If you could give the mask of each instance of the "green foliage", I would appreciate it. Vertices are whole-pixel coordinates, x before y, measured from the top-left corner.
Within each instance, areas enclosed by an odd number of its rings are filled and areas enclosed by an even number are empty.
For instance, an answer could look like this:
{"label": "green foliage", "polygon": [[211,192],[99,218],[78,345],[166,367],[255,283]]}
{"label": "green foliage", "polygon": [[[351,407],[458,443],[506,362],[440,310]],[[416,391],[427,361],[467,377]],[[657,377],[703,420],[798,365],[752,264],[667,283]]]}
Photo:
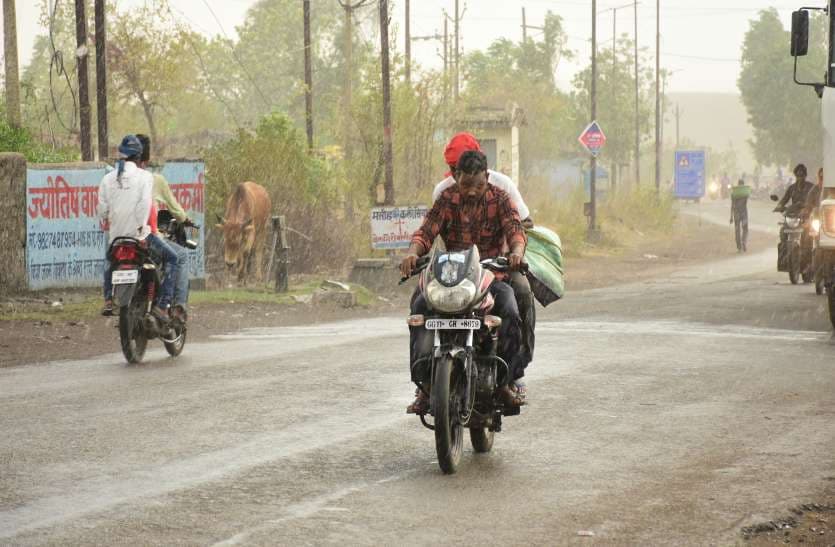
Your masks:
{"label": "green foliage", "polygon": [[308,154],[304,137],[284,114],[275,113],[261,120],[254,131],[240,130],[236,137],[208,150],[205,156],[207,173],[208,213],[212,219],[224,214],[226,200],[238,183],[251,180],[265,187],[270,195],[273,203],[273,214],[285,215],[289,226],[311,237],[313,242],[291,236],[293,251],[293,263],[295,267],[312,269],[326,265],[333,266],[340,264],[352,249],[346,242],[352,230],[340,206],[343,196],[335,171],[326,161]]}
{"label": "green foliage", "polygon": [[27,161],[33,163],[58,163],[63,162],[78,161],[78,155],[75,151],[64,149],[53,149],[35,140],[29,131],[23,128],[12,128],[3,117],[0,121],[0,151],[9,152],[16,152],[24,155]]}
{"label": "green foliage", "polygon": [[[758,18],[751,21],[743,43],[742,69],[738,79],[738,84],[754,133],[751,143],[758,163],[765,165],[784,165],[804,162],[810,165],[820,165],[822,158],[822,133],[820,101],[810,87],[797,86],[792,80],[794,59],[789,55],[790,33],[784,29],[778,13],[774,8],[761,10]],[[800,61],[798,77],[801,81],[819,81],[826,66],[826,19],[823,15],[812,16],[810,48],[808,57]]]}

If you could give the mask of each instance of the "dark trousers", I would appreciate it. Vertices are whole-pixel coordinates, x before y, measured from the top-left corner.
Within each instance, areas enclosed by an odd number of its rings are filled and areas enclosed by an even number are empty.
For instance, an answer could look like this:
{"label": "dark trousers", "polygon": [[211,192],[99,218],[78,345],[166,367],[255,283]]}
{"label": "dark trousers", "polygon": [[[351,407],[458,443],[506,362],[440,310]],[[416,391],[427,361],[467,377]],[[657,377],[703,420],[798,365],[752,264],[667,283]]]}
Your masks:
{"label": "dark trousers", "polygon": [[745,251],[747,247],[748,227],[748,220],[747,215],[734,215],[735,233],[735,237],[737,249],[741,251]]}
{"label": "dark trousers", "polygon": [[522,331],[522,347],[521,349],[524,353],[525,366],[533,360],[535,341],[536,312],[534,298],[528,279],[524,274],[515,271],[510,274],[509,284],[513,289],[522,323],[521,327]]}
{"label": "dark trousers", "polygon": [[[514,295],[510,285],[502,281],[494,281],[489,289],[495,301],[491,314],[501,317],[502,324],[499,330],[499,336],[497,353],[508,365],[510,373],[508,383],[524,376],[524,370],[528,363],[527,354],[522,349],[522,322]],[[410,328],[410,367],[412,374],[412,380],[419,383],[428,381],[429,366],[414,366],[417,360],[431,354],[433,347],[433,331],[429,331],[424,326]],[[412,298],[411,307],[411,314],[429,314],[427,303],[418,288]]]}

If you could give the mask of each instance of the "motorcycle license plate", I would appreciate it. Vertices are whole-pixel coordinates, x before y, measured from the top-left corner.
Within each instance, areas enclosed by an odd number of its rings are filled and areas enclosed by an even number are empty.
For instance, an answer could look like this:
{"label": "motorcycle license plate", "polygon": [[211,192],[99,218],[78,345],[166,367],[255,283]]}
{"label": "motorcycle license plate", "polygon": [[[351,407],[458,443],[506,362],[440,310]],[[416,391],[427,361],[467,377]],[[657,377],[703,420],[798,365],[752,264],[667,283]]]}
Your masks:
{"label": "motorcycle license plate", "polygon": [[427,330],[476,330],[481,328],[481,321],[478,319],[430,319],[425,321],[425,326]]}
{"label": "motorcycle license plate", "polygon": [[135,283],[139,279],[138,270],[114,270],[112,273],[112,284],[115,285]]}

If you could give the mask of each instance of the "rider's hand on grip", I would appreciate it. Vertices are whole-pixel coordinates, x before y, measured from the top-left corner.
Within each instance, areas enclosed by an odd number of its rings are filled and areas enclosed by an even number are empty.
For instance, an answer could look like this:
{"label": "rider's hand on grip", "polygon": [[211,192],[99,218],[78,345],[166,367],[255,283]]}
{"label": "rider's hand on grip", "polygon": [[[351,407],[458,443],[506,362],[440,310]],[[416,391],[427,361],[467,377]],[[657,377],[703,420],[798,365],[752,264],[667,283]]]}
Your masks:
{"label": "rider's hand on grip", "polygon": [[405,256],[400,265],[400,270],[402,278],[406,279],[410,277],[413,270],[415,269],[418,257],[413,254]]}

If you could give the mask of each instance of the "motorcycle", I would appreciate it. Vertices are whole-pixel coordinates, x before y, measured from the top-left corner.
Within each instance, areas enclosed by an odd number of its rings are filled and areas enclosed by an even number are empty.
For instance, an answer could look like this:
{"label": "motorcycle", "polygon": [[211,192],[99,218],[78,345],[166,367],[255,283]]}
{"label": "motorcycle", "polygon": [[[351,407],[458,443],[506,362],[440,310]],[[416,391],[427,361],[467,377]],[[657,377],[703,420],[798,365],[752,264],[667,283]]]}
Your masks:
{"label": "motorcycle", "polygon": [[[430,382],[428,389],[418,383],[418,387],[429,397],[429,413],[433,418],[433,424],[428,423],[424,414],[418,414],[423,425],[434,432],[439,467],[446,474],[455,473],[460,462],[463,446],[463,431],[467,427],[474,452],[487,453],[492,449],[495,433],[502,430],[502,417],[519,415],[520,407],[505,407],[496,396],[496,389],[506,384],[510,371],[507,363],[496,354],[501,318],[490,314],[495,302],[488,289],[494,279],[494,272],[506,272],[509,268],[509,261],[503,257],[481,260],[477,246],[462,252],[447,252],[442,239],[438,237],[429,254],[419,259],[410,277],[420,274],[419,287],[431,311],[428,315],[410,315],[408,325],[432,330],[434,341],[432,354],[413,363],[415,367],[428,366]],[[400,279],[401,285],[409,277]]]}
{"label": "motorcycle", "polygon": [[[169,355],[176,357],[181,353],[185,345],[187,330],[185,321],[176,317],[164,322],[152,314],[151,310],[165,275],[163,263],[148,246],[147,242],[128,237],[117,237],[109,246],[107,257],[111,265],[114,301],[119,307],[119,329],[121,348],[126,360],[133,365],[142,361],[149,340],[160,337]],[[197,243],[189,238],[187,230],[200,228],[189,222],[183,223],[176,221],[168,211],[161,210],[157,218],[159,232],[165,237],[189,249],[196,249]]]}
{"label": "motorcycle", "polygon": [[[778,271],[788,273],[791,284],[798,284],[801,280],[805,283],[812,282],[814,275],[811,265],[812,261],[812,239],[807,232],[807,227],[802,212],[802,206],[794,205],[781,211],[785,218],[780,223],[780,240],[778,244]],[[779,201],[777,195],[771,195],[772,201]]]}

